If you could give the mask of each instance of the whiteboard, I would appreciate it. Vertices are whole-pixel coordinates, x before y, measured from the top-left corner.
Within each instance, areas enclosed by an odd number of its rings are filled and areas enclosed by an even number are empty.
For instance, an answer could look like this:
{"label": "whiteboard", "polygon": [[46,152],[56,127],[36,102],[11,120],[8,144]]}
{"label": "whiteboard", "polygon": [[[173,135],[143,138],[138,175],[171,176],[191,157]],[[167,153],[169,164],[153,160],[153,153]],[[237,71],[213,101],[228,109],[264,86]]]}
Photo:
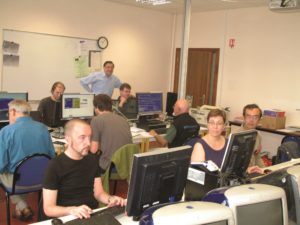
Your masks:
{"label": "whiteboard", "polygon": [[[18,52],[13,54],[19,55],[19,62],[12,65],[3,63],[2,70],[2,84],[1,91],[16,92],[29,92],[29,100],[38,100],[50,95],[50,90],[53,83],[57,81],[63,82],[66,87],[66,92],[73,93],[84,92],[84,89],[80,86],[79,77],[87,74],[92,71],[100,70],[102,66],[100,49],[97,46],[96,40],[80,38],[60,36],[11,30],[3,30],[3,40],[19,44]],[[89,64],[89,55],[95,57]],[[3,52],[3,55],[10,54]],[[91,63],[93,68],[89,67]]]}

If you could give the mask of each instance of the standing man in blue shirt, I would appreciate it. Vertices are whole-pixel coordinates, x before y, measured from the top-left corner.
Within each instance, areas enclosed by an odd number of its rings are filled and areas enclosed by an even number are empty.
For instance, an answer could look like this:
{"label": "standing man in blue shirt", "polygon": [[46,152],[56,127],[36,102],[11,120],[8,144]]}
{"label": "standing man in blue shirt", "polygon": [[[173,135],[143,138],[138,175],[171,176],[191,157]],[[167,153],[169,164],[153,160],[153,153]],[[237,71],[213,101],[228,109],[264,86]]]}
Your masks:
{"label": "standing man in blue shirt", "polygon": [[114,67],[114,63],[111,61],[106,61],[103,66],[103,72],[95,72],[88,75],[88,76],[81,79],[80,82],[83,88],[87,91],[91,93],[98,94],[105,94],[111,97],[115,88],[119,88],[121,84],[121,82],[118,77],[113,74]]}
{"label": "standing man in blue shirt", "polygon": [[[26,157],[35,153],[43,153],[53,157],[55,156],[55,151],[47,127],[41,123],[34,121],[29,117],[30,109],[30,104],[23,100],[13,100],[8,104],[9,108],[9,125],[1,129],[0,134],[0,183],[2,183],[6,186],[12,186],[13,173],[18,163],[19,162]],[[21,220],[26,221],[32,219],[32,211],[26,201],[26,195],[14,195],[10,197],[12,203],[16,205],[16,208],[13,216]]]}

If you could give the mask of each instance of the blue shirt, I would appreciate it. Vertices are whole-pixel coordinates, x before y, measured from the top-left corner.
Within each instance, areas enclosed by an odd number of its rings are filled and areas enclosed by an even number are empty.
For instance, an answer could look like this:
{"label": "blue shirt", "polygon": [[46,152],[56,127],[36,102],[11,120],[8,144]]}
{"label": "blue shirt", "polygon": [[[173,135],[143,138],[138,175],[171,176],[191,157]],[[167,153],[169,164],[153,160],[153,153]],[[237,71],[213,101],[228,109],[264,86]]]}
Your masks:
{"label": "blue shirt", "polygon": [[14,124],[7,125],[7,126],[1,129],[0,134],[0,173],[8,172],[9,173],[13,173],[19,161],[26,157],[35,153],[43,153],[47,154],[53,158],[55,155],[55,151],[47,128],[42,124],[38,122],[34,121],[29,117],[19,117]]}
{"label": "blue shirt", "polygon": [[111,97],[113,93],[114,88],[119,88],[121,84],[119,78],[112,74],[113,75],[107,76],[103,73],[105,72],[98,73],[100,72],[96,72],[90,74],[86,77],[80,79],[80,82],[83,88],[89,92],[96,94],[105,94]]}

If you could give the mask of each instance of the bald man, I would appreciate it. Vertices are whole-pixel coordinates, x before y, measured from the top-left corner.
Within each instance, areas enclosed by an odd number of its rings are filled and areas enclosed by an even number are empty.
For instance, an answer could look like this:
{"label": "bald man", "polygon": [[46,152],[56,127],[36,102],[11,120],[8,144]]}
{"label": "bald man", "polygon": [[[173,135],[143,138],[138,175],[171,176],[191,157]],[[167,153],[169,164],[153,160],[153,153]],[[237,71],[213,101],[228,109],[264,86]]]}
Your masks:
{"label": "bald man", "polygon": [[194,118],[189,115],[189,103],[184,99],[181,99],[177,100],[174,106],[174,115],[175,115],[173,123],[167,130],[166,136],[162,136],[158,135],[154,130],[149,131],[150,135],[154,136],[157,142],[163,147],[176,147],[181,146],[183,145],[185,140],[182,140],[181,136],[183,135],[185,126],[198,126],[197,122]]}

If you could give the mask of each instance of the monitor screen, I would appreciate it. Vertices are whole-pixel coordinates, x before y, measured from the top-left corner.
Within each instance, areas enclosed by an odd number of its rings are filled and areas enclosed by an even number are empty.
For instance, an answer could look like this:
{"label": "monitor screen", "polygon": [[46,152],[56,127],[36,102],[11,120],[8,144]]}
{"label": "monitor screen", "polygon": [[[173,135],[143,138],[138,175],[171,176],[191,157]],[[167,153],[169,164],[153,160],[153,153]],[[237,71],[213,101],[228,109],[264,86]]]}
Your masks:
{"label": "monitor screen", "polygon": [[163,110],[163,94],[160,92],[150,92],[148,93],[136,93],[136,95],[138,106],[138,113],[141,115],[157,114],[162,112]]}
{"label": "monitor screen", "polygon": [[189,201],[185,202],[181,201],[180,202],[163,204],[150,208],[143,213],[140,222],[140,224],[146,225],[147,224],[164,225],[168,224],[191,225],[234,225],[234,219],[232,211],[229,207],[219,204],[210,202],[198,201]]}
{"label": "monitor screen", "polygon": [[250,162],[251,158],[255,145],[257,135],[257,131],[253,130],[245,131],[235,133],[230,133],[229,139],[222,162],[220,171],[226,176],[241,178],[244,178],[246,174],[246,171]]}
{"label": "monitor screen", "polygon": [[126,211],[129,216],[139,217],[142,213],[145,210],[149,207],[162,203],[181,200],[186,182],[188,170],[190,163],[190,159],[192,150],[191,146],[183,146],[181,147],[166,149],[164,148],[145,153],[138,154],[134,155],[127,199]]}
{"label": "monitor screen", "polygon": [[288,212],[290,224],[300,224],[300,169],[300,165],[292,166],[291,164],[291,167],[279,169],[259,178],[255,179],[255,182],[264,184],[268,184],[280,187],[281,188],[285,191],[286,196],[287,200]]}
{"label": "monitor screen", "polygon": [[204,196],[203,201],[213,202],[226,205],[232,210],[235,220],[235,224],[242,225],[288,225],[288,217],[286,196],[284,191],[282,188],[270,185],[264,184],[244,184],[246,185],[231,186],[214,189]]}
{"label": "monitor screen", "polygon": [[237,224],[242,225],[254,225],[252,224],[259,225],[282,225],[283,223],[283,214],[281,198],[268,201],[251,204],[241,205],[236,207],[237,223]]}
{"label": "monitor screen", "polygon": [[7,122],[8,120],[8,114],[7,116],[8,110],[8,103],[13,100],[16,99],[24,100],[28,101],[28,94],[27,92],[21,93],[14,93],[4,92],[0,92],[0,122]]}
{"label": "monitor screen", "polygon": [[62,97],[62,119],[83,118],[90,118],[94,116],[94,108],[93,104],[94,94],[64,94]]}

